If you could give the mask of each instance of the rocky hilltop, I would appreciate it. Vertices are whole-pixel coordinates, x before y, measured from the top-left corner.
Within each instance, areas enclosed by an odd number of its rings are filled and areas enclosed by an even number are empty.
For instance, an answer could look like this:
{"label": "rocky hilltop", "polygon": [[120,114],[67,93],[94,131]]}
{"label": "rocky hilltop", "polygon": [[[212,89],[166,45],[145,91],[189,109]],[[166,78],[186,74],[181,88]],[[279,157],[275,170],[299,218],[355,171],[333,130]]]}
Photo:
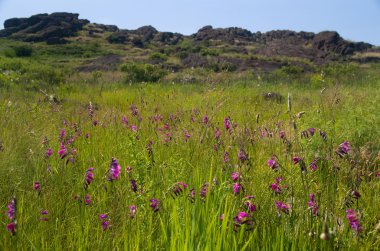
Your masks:
{"label": "rocky hilltop", "polygon": [[65,13],[53,13],[51,14],[40,14],[32,16],[28,18],[13,18],[9,19],[4,22],[4,29],[0,31],[0,37],[9,37],[22,40],[28,42],[40,42],[44,41],[48,43],[64,43],[68,41],[63,38],[75,36],[77,31],[81,30],[85,24],[89,24],[89,21],[84,19],[79,19],[79,14]]}
{"label": "rocky hilltop", "polygon": [[[169,69],[176,70],[189,67],[204,67],[216,70],[236,70],[259,69],[266,71],[271,71],[285,66],[294,65],[307,70],[311,64],[318,65],[336,61],[347,61],[354,60],[353,55],[377,50],[372,44],[361,42],[352,42],[344,39],[335,31],[324,31],[319,33],[305,32],[298,32],[287,30],[277,30],[263,33],[259,32],[253,32],[239,27],[221,28],[215,28],[211,26],[206,26],[200,29],[194,34],[188,36],[172,32],[161,32],[150,26],[144,26],[135,30],[121,29],[114,25],[107,25],[92,23],[85,19],[79,19],[79,14],[66,13],[37,14],[28,18],[14,18],[4,21],[4,29],[0,31],[0,36],[26,42],[45,42],[49,45],[54,44],[61,44],[94,39],[102,39],[106,44],[118,46],[123,45],[127,48],[134,48],[162,54],[153,57],[145,58],[143,63],[160,64]],[[179,64],[165,63],[167,56],[173,56],[179,58]],[[136,57],[129,60],[139,60],[143,57]],[[121,57],[118,57],[118,61],[122,62]],[[364,63],[366,59],[361,58]]]}

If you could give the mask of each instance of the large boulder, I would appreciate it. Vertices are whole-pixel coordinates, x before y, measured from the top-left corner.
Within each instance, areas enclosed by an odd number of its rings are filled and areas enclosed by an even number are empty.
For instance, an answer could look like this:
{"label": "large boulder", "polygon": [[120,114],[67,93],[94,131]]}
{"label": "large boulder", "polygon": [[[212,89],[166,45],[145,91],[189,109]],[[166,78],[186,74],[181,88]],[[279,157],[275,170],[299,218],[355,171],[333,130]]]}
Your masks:
{"label": "large boulder", "polygon": [[329,31],[325,31],[319,33],[314,36],[312,43],[313,47],[325,53],[334,53],[340,55],[351,55],[351,54],[369,49],[373,46],[364,42],[355,43],[344,40],[337,32]]}
{"label": "large boulder", "polygon": [[48,41],[51,43],[55,41],[62,43],[64,37],[68,37],[76,35],[77,32],[82,29],[85,24],[89,23],[89,21],[84,19],[79,19],[79,14],[60,12],[50,14],[42,14],[34,15],[28,18],[15,18],[9,19],[4,22],[4,28],[6,29],[0,31],[0,37],[10,37],[26,41],[31,41],[35,42]]}
{"label": "large boulder", "polygon": [[224,28],[218,28],[214,29],[212,26],[208,25],[198,30],[198,32],[192,35],[195,41],[201,42],[206,41],[213,40],[217,40],[231,44],[234,44],[240,42],[245,42],[252,41],[253,39],[252,33],[248,30],[236,27]]}
{"label": "large boulder", "polygon": [[153,41],[160,44],[161,45],[175,45],[180,41],[182,40],[183,36],[182,34],[169,32],[160,32],[156,33],[153,39]]}

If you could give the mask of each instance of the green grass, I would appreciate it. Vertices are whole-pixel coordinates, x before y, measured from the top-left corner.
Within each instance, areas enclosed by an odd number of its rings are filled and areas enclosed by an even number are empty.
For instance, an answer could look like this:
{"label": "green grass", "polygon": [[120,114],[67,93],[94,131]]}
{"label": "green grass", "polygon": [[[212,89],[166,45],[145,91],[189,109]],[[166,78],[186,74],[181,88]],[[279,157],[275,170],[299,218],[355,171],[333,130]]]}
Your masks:
{"label": "green grass", "polygon": [[[141,84],[137,85],[68,83],[49,88],[47,92],[55,94],[63,102],[56,104],[46,101],[42,93],[26,91],[18,85],[0,90],[0,139],[3,149],[0,153],[0,218],[2,229],[0,239],[0,250],[234,250],[375,250],[380,244],[379,232],[374,229],[379,220],[379,178],[374,177],[379,171],[380,134],[376,125],[380,124],[379,80],[373,76],[369,82],[346,84],[327,83],[321,84],[305,83],[276,84],[262,80],[211,85],[187,84]],[[254,226],[236,226],[233,219],[239,211],[248,211],[242,200],[245,195],[253,195],[257,211],[252,213]],[[60,145],[59,134],[62,129],[66,130],[66,143],[71,134],[75,139],[67,148],[76,150],[74,163],[59,158],[57,154]],[[14,195],[17,199],[17,232],[13,236],[5,229],[10,221],[6,215],[7,207]],[[358,236],[351,230],[345,212],[349,207],[361,213],[360,222],[365,230]],[[317,171],[301,173],[299,166],[291,162],[294,155],[302,157],[308,165],[314,158],[319,158]],[[122,168],[119,180],[111,182],[107,180],[112,156],[117,158]],[[236,170],[244,177],[239,181],[245,190],[235,197],[233,192],[231,174]],[[349,141],[352,149],[347,157],[341,158],[334,152],[345,139]],[[319,216],[313,216],[307,206],[309,193],[314,193],[319,207]],[[283,177],[282,184],[288,187],[276,196],[269,187],[277,177]],[[180,181],[190,185],[183,193],[173,198],[171,189],[175,183]],[[95,178],[86,191],[83,185],[85,173],[89,167],[94,167]],[[285,97],[282,103],[264,100],[263,92],[275,92]],[[279,216],[274,201],[281,201],[291,206],[290,213]],[[268,168],[267,161],[274,155],[281,166],[278,173]],[[110,228],[103,232],[99,217],[100,213],[108,213]],[[237,127],[229,133],[224,129],[223,121],[228,115]],[[236,154],[243,147],[250,160],[250,165],[239,161]],[[153,212],[149,205],[151,197],[161,200],[160,212]],[[317,128],[316,134],[308,138],[300,138],[301,132],[311,127]],[[171,141],[165,144],[165,129],[159,130],[166,123],[170,125]],[[330,240],[319,239],[325,226],[333,232]],[[217,126],[222,132],[217,152],[213,147],[218,144],[214,137]],[[205,182],[209,183],[207,196],[201,200],[200,191]],[[361,192],[361,198],[354,200],[348,196],[353,189]],[[129,213],[129,205],[137,205],[136,216],[132,220]],[[278,135],[282,129],[291,145],[284,144]],[[188,197],[190,187],[196,190],[195,202],[191,202]],[[132,192],[129,179],[137,180],[138,192]],[[88,115],[89,101],[94,105],[94,115],[92,121]],[[289,112],[286,99],[288,92],[292,94],[292,108]],[[130,108],[133,103],[138,108],[139,116],[132,116]],[[48,210],[47,221],[40,221],[42,208]],[[84,205],[85,194],[91,194],[92,205]],[[41,192],[33,190],[33,182],[41,182]],[[224,152],[229,152],[230,160],[226,165],[223,160]],[[44,156],[48,147],[54,151],[50,159]],[[146,147],[151,139],[153,155],[148,154]],[[163,121],[152,121],[155,114],[163,115]],[[319,130],[327,132],[327,142],[320,137]],[[202,122],[204,114],[210,118],[207,126]],[[122,123],[122,116],[128,117],[129,126]],[[261,136],[263,131],[271,132],[273,137]],[[129,125],[137,125],[139,132],[133,132]],[[125,170],[129,165],[133,168],[130,177]],[[185,130],[192,136],[185,142]],[[302,111],[306,112],[300,119],[295,115]],[[48,144],[41,144],[46,136]]]}

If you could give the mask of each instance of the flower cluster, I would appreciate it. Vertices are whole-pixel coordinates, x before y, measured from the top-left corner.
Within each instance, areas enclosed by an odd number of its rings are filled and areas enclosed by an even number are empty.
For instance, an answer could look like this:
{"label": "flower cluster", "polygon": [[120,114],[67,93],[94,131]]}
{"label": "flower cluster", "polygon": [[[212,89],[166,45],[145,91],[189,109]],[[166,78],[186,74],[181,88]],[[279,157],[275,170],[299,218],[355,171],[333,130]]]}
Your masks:
{"label": "flower cluster", "polygon": [[310,194],[309,196],[309,200],[310,199],[308,203],[307,202],[308,207],[311,211],[314,216],[318,216],[318,205],[316,201],[315,202],[315,198],[314,194]]}
{"label": "flower cluster", "polygon": [[342,158],[343,158],[345,154],[346,156],[350,150],[350,145],[348,141],[344,141],[344,142],[340,144],[337,151],[335,152]]}
{"label": "flower cluster", "polygon": [[7,215],[8,217],[11,221],[12,222],[8,224],[6,228],[10,232],[14,235],[16,232],[16,199],[14,196],[11,201],[8,205],[7,207],[8,207]]}
{"label": "flower cluster", "polygon": [[118,163],[116,159],[117,158],[112,158],[112,159],[109,171],[109,181],[118,180],[121,173],[121,167]]}
{"label": "flower cluster", "polygon": [[357,214],[354,210],[350,209],[346,210],[346,218],[348,219],[351,229],[357,233],[358,234],[364,230],[364,227],[360,224],[358,215]]}

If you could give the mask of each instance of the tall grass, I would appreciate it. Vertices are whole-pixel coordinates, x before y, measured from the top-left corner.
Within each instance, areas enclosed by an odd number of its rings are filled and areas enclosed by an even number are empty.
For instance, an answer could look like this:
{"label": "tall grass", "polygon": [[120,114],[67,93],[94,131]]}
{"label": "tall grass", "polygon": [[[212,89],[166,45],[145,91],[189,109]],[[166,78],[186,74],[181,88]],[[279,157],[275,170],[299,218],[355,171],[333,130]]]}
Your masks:
{"label": "tall grass", "polygon": [[[215,86],[148,84],[126,86],[107,85],[100,96],[96,87],[65,85],[55,87],[54,92],[62,102],[56,103],[46,100],[44,94],[16,89],[4,90],[0,96],[0,140],[2,147],[0,154],[0,216],[2,229],[0,250],[115,250],[332,250],[375,250],[380,244],[379,232],[375,228],[379,221],[379,166],[380,134],[377,127],[380,123],[378,81],[363,85],[325,85],[326,89],[322,92],[320,86],[296,84],[282,85],[257,81]],[[246,195],[254,195],[252,201],[258,208],[249,224],[238,224],[233,218],[241,211],[248,212],[244,203]],[[6,212],[13,196],[17,199],[17,227],[14,235],[5,230],[10,221]],[[354,209],[360,216],[360,223],[365,229],[358,234],[352,230],[346,217],[346,209]],[[109,181],[109,170],[112,157],[117,159],[122,168],[119,180]],[[274,92],[285,97],[291,92],[292,107],[289,111],[286,100],[266,100],[262,93]],[[342,141],[349,141],[352,149],[342,159],[335,153]],[[234,196],[231,172],[239,172],[241,178],[237,181],[244,189]],[[307,204],[312,192],[319,207],[318,215],[313,215]],[[84,186],[86,169],[94,167],[94,179],[86,190]],[[72,154],[62,159],[57,155],[61,141]],[[305,162],[307,171],[302,172],[299,165],[293,165],[293,156],[300,156]],[[154,213],[148,204],[153,197],[161,201],[159,211]],[[282,191],[276,195],[270,187],[281,176]],[[278,212],[274,201],[280,201],[289,206],[288,212]],[[109,228],[103,231],[100,214],[108,214]],[[172,192],[178,182],[184,182],[189,186],[177,193]],[[272,156],[280,166],[276,170],[269,168],[267,162]],[[243,148],[250,161],[239,161],[238,153]],[[302,132],[311,128],[317,128],[313,136],[301,137]],[[232,129],[226,130],[223,122],[226,117],[230,118]],[[134,218],[130,216],[130,205],[138,206]],[[137,181],[137,192],[132,191],[130,178]],[[318,168],[313,172],[308,166],[315,159]],[[221,130],[220,141],[215,139],[216,126]],[[87,206],[84,198],[89,193],[92,202]],[[33,189],[34,181],[41,184],[40,191]],[[352,196],[352,191],[358,191],[362,196],[357,199]],[[146,150],[149,140],[153,142],[151,151]],[[51,157],[46,156],[46,149],[53,149]],[[162,121],[153,119],[155,115],[162,115]],[[320,131],[326,132],[327,140],[320,136]],[[229,153],[229,162],[224,161],[225,152]],[[89,102],[94,114],[89,118]],[[281,131],[285,133],[286,141],[279,136]],[[40,215],[41,210],[49,210],[47,215]],[[60,138],[61,129],[65,129],[65,136]],[[208,116],[208,122],[204,124],[204,116]],[[191,198],[192,187],[196,198]],[[137,126],[137,131],[132,130],[131,125]],[[186,141],[185,132],[191,135]],[[125,171],[129,165],[133,171]],[[202,186],[206,192],[201,196]],[[45,216],[49,221],[39,220]]]}

